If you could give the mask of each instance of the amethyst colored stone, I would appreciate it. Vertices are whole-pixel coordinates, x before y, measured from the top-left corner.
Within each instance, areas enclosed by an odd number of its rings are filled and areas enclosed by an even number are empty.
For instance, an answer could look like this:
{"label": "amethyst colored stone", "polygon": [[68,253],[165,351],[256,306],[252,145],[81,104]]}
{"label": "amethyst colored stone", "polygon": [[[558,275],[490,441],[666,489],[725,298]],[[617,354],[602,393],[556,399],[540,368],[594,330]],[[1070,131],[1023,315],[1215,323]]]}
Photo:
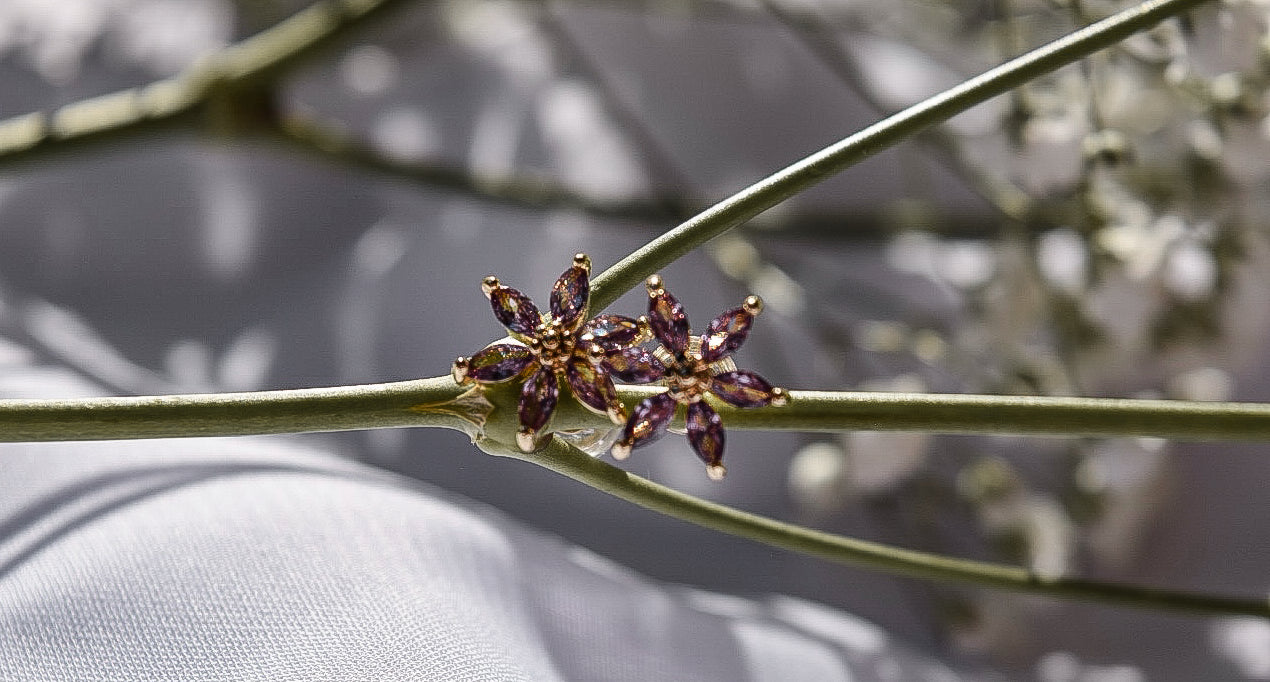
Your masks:
{"label": "amethyst colored stone", "polygon": [[751,327],[754,316],[742,308],[737,308],[725,312],[711,322],[706,332],[702,337],[701,351],[703,360],[713,362],[729,356],[739,348],[746,339]]}
{"label": "amethyst colored stone", "polygon": [[533,360],[532,353],[524,346],[509,344],[497,344],[483,349],[468,359],[468,376],[479,382],[490,383],[505,381],[520,374]]}
{"label": "amethyst colored stone", "polygon": [[513,332],[526,335],[533,335],[541,321],[540,313],[533,302],[526,296],[514,288],[503,286],[499,286],[492,291],[490,295],[491,306],[496,317],[506,328]]}
{"label": "amethyst colored stone", "polygon": [[660,393],[645,399],[637,406],[623,429],[622,441],[630,443],[632,447],[640,447],[652,442],[664,434],[667,426],[673,417],[677,404],[675,400],[666,393]]}
{"label": "amethyst colored stone", "polygon": [[626,316],[606,314],[597,317],[590,321],[582,330],[582,334],[590,334],[601,347],[606,350],[614,350],[634,343],[639,335],[639,323],[634,319]]}
{"label": "amethyst colored stone", "polygon": [[559,392],[558,382],[553,372],[548,368],[542,367],[524,383],[518,409],[518,415],[521,426],[535,432],[540,430],[547,424],[557,404]]}
{"label": "amethyst colored stone", "polygon": [[714,375],[710,390],[721,399],[730,404],[742,408],[762,407],[770,404],[774,397],[772,385],[756,373],[746,370],[739,370]]}
{"label": "amethyst colored stone", "polygon": [[593,365],[587,360],[579,358],[574,358],[569,361],[566,370],[566,376],[570,386],[576,398],[593,409],[604,413],[610,404],[617,400],[616,390],[612,380],[607,373]]}
{"label": "amethyst colored stone", "polygon": [[687,436],[691,445],[701,459],[709,466],[721,464],[725,441],[725,435],[720,416],[704,400],[688,405],[687,414]]}
{"label": "amethyst colored stone", "polygon": [[550,308],[552,316],[563,324],[565,328],[572,329],[580,322],[586,310],[589,300],[589,276],[587,270],[580,266],[574,265],[564,272],[556,282],[550,296]]}
{"label": "amethyst colored stone", "polygon": [[616,351],[611,351],[606,355],[605,366],[611,374],[624,383],[635,384],[641,384],[653,382],[662,377],[665,371],[663,364],[649,351],[639,348],[628,348]]}
{"label": "amethyst colored stone", "polygon": [[650,297],[648,318],[654,334],[665,347],[676,355],[682,355],[688,348],[690,329],[685,310],[675,297],[664,290],[660,290]]}

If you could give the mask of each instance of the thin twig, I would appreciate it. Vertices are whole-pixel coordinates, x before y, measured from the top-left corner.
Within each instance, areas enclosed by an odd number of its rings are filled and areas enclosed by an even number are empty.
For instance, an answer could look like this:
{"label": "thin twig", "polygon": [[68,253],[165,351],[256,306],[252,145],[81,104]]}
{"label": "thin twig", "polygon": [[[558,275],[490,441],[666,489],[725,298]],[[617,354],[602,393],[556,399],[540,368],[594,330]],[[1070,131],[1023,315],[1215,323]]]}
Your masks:
{"label": "thin twig", "polygon": [[[842,48],[835,33],[809,16],[799,16],[800,12],[788,8],[779,0],[757,0],[760,7],[783,25],[804,48],[876,113],[884,113],[885,109],[850,53]],[[935,152],[933,156],[965,181],[972,190],[1005,217],[1019,221],[1026,220],[1034,202],[1022,189],[1005,177],[975,165],[967,160],[954,136],[939,126],[933,126],[914,138]]]}
{"label": "thin twig", "polygon": [[1263,598],[1247,599],[1042,575],[1019,567],[949,557],[836,535],[777,521],[697,498],[657,484],[607,464],[557,439],[546,448],[531,455],[486,442],[479,443],[489,453],[527,460],[612,495],[657,512],[712,529],[787,550],[828,560],[928,580],[951,581],[1057,598],[1188,613],[1270,616],[1270,602]]}

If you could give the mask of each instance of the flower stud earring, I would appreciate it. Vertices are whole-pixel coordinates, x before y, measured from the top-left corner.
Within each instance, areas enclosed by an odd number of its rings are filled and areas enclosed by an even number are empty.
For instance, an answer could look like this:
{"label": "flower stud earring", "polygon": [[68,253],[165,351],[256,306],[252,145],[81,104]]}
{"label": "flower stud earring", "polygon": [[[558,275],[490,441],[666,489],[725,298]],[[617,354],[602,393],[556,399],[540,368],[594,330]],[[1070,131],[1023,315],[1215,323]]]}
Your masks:
{"label": "flower stud earring", "polygon": [[722,461],[725,438],[720,416],[704,399],[708,393],[733,406],[747,408],[787,404],[789,394],[783,389],[774,387],[758,374],[747,370],[737,370],[730,356],[744,343],[755,317],[762,311],[762,303],[758,296],[748,296],[741,307],[726,311],[712,321],[702,336],[692,336],[684,307],[666,290],[660,275],[653,275],[645,282],[649,294],[648,321],[660,347],[652,353],[636,348],[611,352],[608,363],[614,374],[627,381],[640,384],[664,379],[667,389],[642,401],[626,421],[621,437],[612,448],[612,455],[619,460],[628,457],[632,449],[646,445],[663,435],[679,404],[686,405],[687,438],[697,455],[706,463],[708,475],[716,481],[727,473]]}
{"label": "flower stud earring", "polygon": [[642,340],[646,327],[638,320],[616,315],[604,315],[588,321],[590,260],[584,253],[574,255],[573,264],[557,279],[550,296],[550,315],[543,315],[531,300],[516,289],[503,285],[494,275],[484,278],[481,289],[489,299],[495,316],[518,342],[491,345],[471,356],[455,359],[451,374],[458,384],[488,384],[504,382],[526,374],[518,406],[519,429],[516,440],[519,448],[529,453],[540,445],[540,438],[557,405],[561,376],[568,383],[575,397],[589,409],[608,416],[615,425],[625,423],[626,411],[618,396],[606,362],[608,355]]}

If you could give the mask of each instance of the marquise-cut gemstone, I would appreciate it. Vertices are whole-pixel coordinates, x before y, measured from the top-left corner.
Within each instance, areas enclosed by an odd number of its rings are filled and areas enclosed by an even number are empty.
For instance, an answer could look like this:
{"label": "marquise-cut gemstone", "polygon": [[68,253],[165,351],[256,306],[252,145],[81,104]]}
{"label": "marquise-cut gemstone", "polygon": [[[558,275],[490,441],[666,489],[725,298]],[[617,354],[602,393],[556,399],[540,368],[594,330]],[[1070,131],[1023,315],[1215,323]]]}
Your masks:
{"label": "marquise-cut gemstone", "polygon": [[533,360],[532,352],[524,346],[509,344],[497,344],[478,351],[468,361],[468,376],[479,382],[490,383],[505,381],[521,373]]}
{"label": "marquise-cut gemstone", "polygon": [[530,335],[534,333],[541,322],[541,316],[534,303],[526,296],[514,288],[501,286],[494,289],[490,294],[490,300],[493,311],[497,319],[508,329],[513,332],[526,335]]}
{"label": "marquise-cut gemstone", "polygon": [[649,383],[661,378],[665,372],[665,367],[650,351],[639,348],[627,348],[621,350],[609,352],[605,359],[605,366],[611,374],[624,383],[635,384]]}
{"label": "marquise-cut gemstone", "polygon": [[772,385],[756,373],[746,370],[738,370],[714,375],[709,389],[721,399],[730,404],[742,408],[762,407],[770,404],[775,396]]}
{"label": "marquise-cut gemstone", "polygon": [[612,380],[607,373],[595,367],[587,360],[575,357],[570,360],[566,368],[566,377],[575,396],[586,405],[599,412],[605,412],[610,404],[617,400],[616,390]]}
{"label": "marquise-cut gemstone", "polygon": [[701,350],[703,361],[713,362],[729,356],[739,348],[745,340],[750,330],[754,316],[742,308],[727,311],[713,320],[701,338]]}
{"label": "marquise-cut gemstone", "polygon": [[626,316],[606,314],[597,317],[590,321],[582,330],[582,334],[590,334],[601,347],[606,350],[614,350],[634,343],[639,335],[639,323],[634,319]]}
{"label": "marquise-cut gemstone", "polygon": [[676,401],[666,393],[660,393],[645,399],[639,403],[624,427],[622,441],[630,443],[632,447],[639,447],[652,442],[664,434],[666,428],[673,416],[677,405]]}
{"label": "marquise-cut gemstone", "polygon": [[664,290],[660,290],[649,299],[649,322],[655,336],[668,350],[677,355],[683,354],[688,348],[690,329],[685,310],[675,297]]}
{"label": "marquise-cut gemstone", "polygon": [[720,464],[723,455],[725,436],[721,418],[706,402],[700,401],[687,406],[687,436],[691,445],[697,454],[706,464],[711,466]]}
{"label": "marquise-cut gemstone", "polygon": [[548,368],[541,368],[524,383],[518,409],[518,417],[522,427],[536,432],[546,425],[555,409],[559,393],[558,382],[553,372]]}
{"label": "marquise-cut gemstone", "polygon": [[589,299],[589,276],[587,270],[580,266],[576,265],[566,270],[556,282],[550,296],[550,308],[552,316],[561,322],[565,328],[572,329],[580,321],[586,310]]}

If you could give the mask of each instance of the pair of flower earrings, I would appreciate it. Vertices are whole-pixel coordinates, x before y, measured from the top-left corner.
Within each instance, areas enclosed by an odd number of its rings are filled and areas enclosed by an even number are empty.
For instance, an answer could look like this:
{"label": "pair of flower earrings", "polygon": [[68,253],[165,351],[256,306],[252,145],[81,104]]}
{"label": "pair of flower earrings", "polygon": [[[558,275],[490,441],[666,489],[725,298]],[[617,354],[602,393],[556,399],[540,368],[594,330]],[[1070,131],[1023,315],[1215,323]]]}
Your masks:
{"label": "pair of flower earrings", "polygon": [[[686,406],[686,435],[693,449],[706,464],[708,476],[718,481],[727,472],[722,463],[725,439],[720,416],[704,399],[708,392],[732,406],[747,408],[786,404],[789,395],[752,371],[737,370],[731,356],[743,343],[763,304],[757,296],[748,296],[742,305],[716,317],[701,336],[693,336],[683,306],[665,288],[659,274],[647,278],[648,315],[637,319],[618,315],[600,315],[588,321],[590,261],[586,254],[576,254],[572,266],[557,279],[550,296],[550,313],[544,316],[527,296],[488,275],[481,284],[496,317],[518,343],[495,344],[455,361],[451,372],[457,384],[494,384],[525,376],[518,407],[517,446],[528,453],[540,446],[559,398],[561,380],[567,382],[574,396],[591,411],[606,415],[623,430],[611,451],[616,460],[626,459],[632,449],[647,445],[664,434],[680,404]],[[629,416],[616,391],[614,378],[626,384],[663,383],[666,390],[643,400]],[[660,344],[651,351],[642,345],[654,338]]]}

